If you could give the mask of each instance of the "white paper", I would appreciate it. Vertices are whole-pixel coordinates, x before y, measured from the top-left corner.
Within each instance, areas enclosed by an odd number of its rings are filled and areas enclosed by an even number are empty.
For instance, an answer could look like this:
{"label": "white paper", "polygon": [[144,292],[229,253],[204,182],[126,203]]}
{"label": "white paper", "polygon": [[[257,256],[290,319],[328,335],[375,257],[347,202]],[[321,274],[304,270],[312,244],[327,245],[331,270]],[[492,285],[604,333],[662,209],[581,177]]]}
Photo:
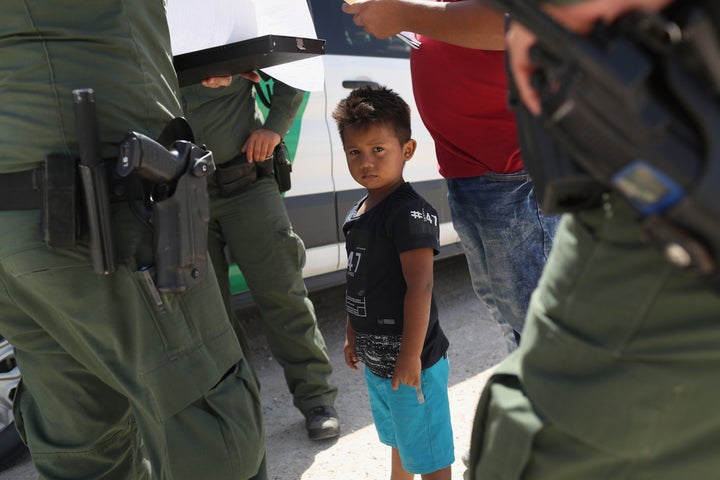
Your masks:
{"label": "white paper", "polygon": [[[317,38],[307,2],[297,0],[167,0],[167,16],[170,32],[173,55],[177,55],[227,44],[269,34]],[[272,77],[296,88],[307,91],[323,90],[324,78],[324,70],[321,55],[268,68],[261,69]]]}

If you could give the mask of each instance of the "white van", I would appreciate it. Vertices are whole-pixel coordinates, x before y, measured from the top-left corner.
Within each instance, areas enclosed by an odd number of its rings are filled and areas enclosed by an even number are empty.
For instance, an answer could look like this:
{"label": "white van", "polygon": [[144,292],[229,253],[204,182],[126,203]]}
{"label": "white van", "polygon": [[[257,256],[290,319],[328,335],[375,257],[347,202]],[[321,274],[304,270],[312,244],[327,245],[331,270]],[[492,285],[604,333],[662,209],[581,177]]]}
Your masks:
{"label": "white van", "polygon": [[[418,142],[417,152],[405,169],[405,177],[438,211],[441,222],[440,228],[442,256],[461,253],[458,237],[451,225],[445,181],[438,174],[433,141],[417,113],[412,90],[409,62],[409,46],[397,38],[378,40],[354,24],[351,16],[343,13],[340,0],[308,0],[318,37],[326,41],[324,57],[325,91],[307,93],[296,120],[285,140],[288,145],[293,160],[292,189],[285,194],[286,206],[295,231],[303,240],[307,249],[307,261],[303,274],[310,291],[343,283],[346,258],[343,235],[341,229],[346,212],[365,192],[349,175],[339,135],[331,115],[339,101],[347,96],[351,89],[367,85],[383,85],[396,91],[411,106],[413,138]],[[243,294],[247,289],[237,267],[231,267],[231,280],[236,306],[248,303],[250,296]]]}

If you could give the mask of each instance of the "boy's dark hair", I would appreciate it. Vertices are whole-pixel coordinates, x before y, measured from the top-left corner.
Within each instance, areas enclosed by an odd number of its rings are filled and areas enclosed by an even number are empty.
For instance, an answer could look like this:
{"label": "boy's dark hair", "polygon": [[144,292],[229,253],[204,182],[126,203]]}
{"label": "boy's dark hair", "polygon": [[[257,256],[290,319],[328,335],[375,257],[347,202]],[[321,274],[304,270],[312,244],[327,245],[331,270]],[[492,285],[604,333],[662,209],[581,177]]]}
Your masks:
{"label": "boy's dark hair", "polygon": [[410,107],[397,93],[386,87],[364,87],[353,90],[345,99],[340,101],[332,115],[336,122],[341,138],[344,143],[344,132],[347,127],[364,128],[374,124],[386,124],[393,129],[401,145],[411,139]]}

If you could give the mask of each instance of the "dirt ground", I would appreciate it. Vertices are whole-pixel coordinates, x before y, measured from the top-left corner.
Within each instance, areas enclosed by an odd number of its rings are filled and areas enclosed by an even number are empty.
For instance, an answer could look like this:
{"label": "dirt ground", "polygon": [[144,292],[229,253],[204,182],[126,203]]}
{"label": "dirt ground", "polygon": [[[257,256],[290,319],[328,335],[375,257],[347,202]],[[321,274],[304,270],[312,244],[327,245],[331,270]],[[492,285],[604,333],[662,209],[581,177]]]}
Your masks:
{"label": "dirt ground", "polygon": [[[354,372],[345,366],[343,358],[344,326],[344,289],[340,287],[310,296],[315,305],[320,327],[326,340],[334,367],[331,381],[340,388],[336,404],[341,421],[341,434],[339,438],[321,441],[309,441],[304,426],[304,418],[293,406],[280,367],[272,357],[261,331],[257,312],[251,307],[239,312],[244,319],[252,347],[251,357],[262,386],[262,399],[266,422],[269,478],[273,480],[314,480],[359,479],[388,480],[390,468],[390,449],[379,442],[373,424],[362,369]],[[451,365],[450,396],[456,458],[453,468],[452,480],[461,480],[464,471],[461,456],[468,449],[471,427],[479,395],[491,370],[507,353],[498,325],[492,320],[483,304],[477,300],[471,289],[464,256],[435,262],[435,293],[438,304],[441,324],[450,341],[449,357]],[[26,455],[0,467],[0,480],[29,480],[38,476]]]}

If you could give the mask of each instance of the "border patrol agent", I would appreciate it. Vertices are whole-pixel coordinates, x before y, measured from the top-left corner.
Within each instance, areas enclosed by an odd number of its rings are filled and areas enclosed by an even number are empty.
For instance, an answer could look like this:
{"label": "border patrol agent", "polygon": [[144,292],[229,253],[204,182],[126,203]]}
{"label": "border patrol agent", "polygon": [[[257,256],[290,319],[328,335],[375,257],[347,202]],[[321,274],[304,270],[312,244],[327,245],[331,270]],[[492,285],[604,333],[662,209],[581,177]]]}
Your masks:
{"label": "border patrol agent", "polygon": [[55,221],[56,205],[43,198],[64,198],[74,176],[56,175],[49,154],[77,158],[79,136],[73,116],[73,90],[88,87],[95,92],[101,157],[117,160],[119,140],[131,129],[156,139],[170,119],[181,115],[162,0],[97,0],[93,2],[30,0],[4,0],[0,9],[4,20],[0,26],[0,221],[0,331],[14,346],[23,379],[15,400],[15,420],[41,478],[174,479],[231,479],[264,478],[264,432],[257,386],[226,314],[209,260],[204,278],[182,292],[159,292],[151,272],[154,262],[153,232],[131,209],[128,201],[114,200],[109,204],[116,263],[114,274],[98,275],[93,271],[86,230],[81,231],[73,248],[50,247],[38,226],[49,223],[43,234],[67,234],[74,227],[62,230]]}
{"label": "border patrol agent", "polygon": [[[717,405],[720,401],[717,376],[720,360],[719,295],[706,278],[679,269],[651,244],[641,226],[643,216],[615,189],[602,195],[597,205],[563,216],[548,263],[532,297],[520,347],[497,367],[485,388],[477,412],[471,443],[469,479],[633,480],[660,480],[717,478],[720,462],[717,450],[720,427]],[[554,14],[569,26],[590,28],[601,16],[608,22],[627,9],[658,9],[667,0],[593,0],[577,2],[545,2],[574,4],[563,11],[558,4]],[[529,34],[511,26],[509,50],[516,79],[529,70],[523,47],[534,43]]]}
{"label": "border patrol agent", "polygon": [[[290,128],[305,93],[274,79],[268,115],[264,122],[256,103],[252,81],[235,75],[227,86],[212,89],[200,84],[183,87],[182,92],[185,111],[199,141],[207,145],[213,152],[218,168],[208,185],[211,215],[208,246],[215,270],[224,296],[229,315],[234,318],[230,296],[226,247],[244,275],[254,300],[262,316],[261,324],[273,354],[282,367],[294,404],[305,416],[308,435],[313,441],[339,436],[340,425],[334,406],[338,388],[328,383],[332,368],[327,349],[302,277],[302,269],[305,263],[305,246],[293,230],[280,192],[274,176],[273,161],[267,159]],[[246,341],[241,325],[234,319],[241,343]],[[243,146],[253,147],[241,153]]]}

